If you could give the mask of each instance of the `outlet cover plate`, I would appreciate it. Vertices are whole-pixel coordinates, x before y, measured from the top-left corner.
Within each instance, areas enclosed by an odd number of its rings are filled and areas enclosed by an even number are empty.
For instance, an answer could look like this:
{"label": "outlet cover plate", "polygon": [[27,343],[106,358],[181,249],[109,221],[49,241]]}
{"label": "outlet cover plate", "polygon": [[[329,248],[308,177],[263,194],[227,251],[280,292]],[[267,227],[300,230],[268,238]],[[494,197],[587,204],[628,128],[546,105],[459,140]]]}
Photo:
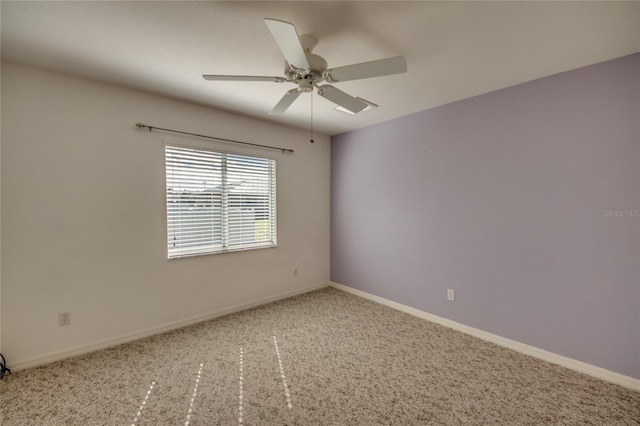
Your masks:
{"label": "outlet cover plate", "polygon": [[61,326],[70,325],[71,323],[71,312],[60,312],[59,315],[59,325]]}

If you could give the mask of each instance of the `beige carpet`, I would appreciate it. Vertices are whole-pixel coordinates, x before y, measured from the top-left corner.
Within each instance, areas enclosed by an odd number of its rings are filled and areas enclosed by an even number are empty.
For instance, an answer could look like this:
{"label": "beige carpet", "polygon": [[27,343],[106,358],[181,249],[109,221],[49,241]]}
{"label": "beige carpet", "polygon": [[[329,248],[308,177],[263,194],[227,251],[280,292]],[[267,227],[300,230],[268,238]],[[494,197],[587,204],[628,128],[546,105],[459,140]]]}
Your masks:
{"label": "beige carpet", "polygon": [[473,338],[332,288],[328,288],[180,330],[42,367],[14,373],[0,382],[2,426],[25,425],[430,425],[640,425],[640,394]]}

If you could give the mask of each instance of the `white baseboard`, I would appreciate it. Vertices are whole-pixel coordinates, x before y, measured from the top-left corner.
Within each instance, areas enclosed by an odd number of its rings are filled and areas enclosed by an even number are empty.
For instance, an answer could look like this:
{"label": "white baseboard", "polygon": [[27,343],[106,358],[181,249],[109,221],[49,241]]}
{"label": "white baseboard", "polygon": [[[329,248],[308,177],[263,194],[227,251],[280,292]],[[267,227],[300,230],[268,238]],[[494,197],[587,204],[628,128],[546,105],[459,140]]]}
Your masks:
{"label": "white baseboard", "polygon": [[334,282],[328,284],[335,288],[375,302],[409,314],[447,327],[481,339],[498,345],[572,370],[612,383],[640,392],[640,379],[638,379],[608,370],[532,346],[525,344],[478,329],[444,318],[380,297]]}
{"label": "white baseboard", "polygon": [[51,363],[57,361],[112,347],[144,338],[192,325],[226,315],[245,310],[269,303],[316,290],[327,287],[330,283],[324,283],[278,294],[276,295],[246,303],[177,321],[114,337],[97,341],[86,345],[82,345],[58,351],[47,353],[39,356],[17,361],[10,366],[11,370],[15,372],[26,369]]}

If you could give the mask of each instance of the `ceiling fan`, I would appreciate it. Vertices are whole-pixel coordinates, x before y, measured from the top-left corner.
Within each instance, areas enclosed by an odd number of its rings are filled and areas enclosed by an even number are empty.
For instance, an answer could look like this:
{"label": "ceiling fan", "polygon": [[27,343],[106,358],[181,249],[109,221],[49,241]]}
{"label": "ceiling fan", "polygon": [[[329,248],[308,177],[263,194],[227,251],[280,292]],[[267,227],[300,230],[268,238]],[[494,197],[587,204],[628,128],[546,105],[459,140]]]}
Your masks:
{"label": "ceiling fan", "polygon": [[275,19],[264,19],[266,24],[286,60],[284,73],[285,77],[279,77],[240,75],[203,75],[204,79],[212,81],[245,81],[274,82],[278,83],[287,82],[297,84],[297,87],[288,91],[270,112],[270,114],[283,114],[301,93],[312,92],[315,87],[318,94],[336,104],[352,114],[358,113],[372,104],[350,95],[329,84],[318,84],[324,81],[330,83],[370,78],[407,72],[407,65],[404,57],[400,56],[328,69],[327,62],[321,57],[310,52],[318,41],[314,37],[306,35],[299,36],[293,24]]}

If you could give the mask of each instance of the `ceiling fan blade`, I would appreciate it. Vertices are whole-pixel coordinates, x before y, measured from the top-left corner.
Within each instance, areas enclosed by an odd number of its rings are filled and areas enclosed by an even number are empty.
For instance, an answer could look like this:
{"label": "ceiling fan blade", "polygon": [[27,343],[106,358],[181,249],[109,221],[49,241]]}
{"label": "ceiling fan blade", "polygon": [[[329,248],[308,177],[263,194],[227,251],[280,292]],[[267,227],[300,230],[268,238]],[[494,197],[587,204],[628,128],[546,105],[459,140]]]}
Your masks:
{"label": "ceiling fan blade", "polygon": [[296,89],[292,89],[286,92],[286,93],[281,99],[275,107],[271,110],[269,114],[281,114],[285,112],[293,102],[297,99],[300,94],[297,88]]}
{"label": "ceiling fan blade", "polygon": [[366,108],[368,104],[330,85],[324,85],[322,86],[318,86],[318,94],[323,97],[348,110],[355,114]]}
{"label": "ceiling fan blade", "polygon": [[283,82],[287,81],[285,77],[255,76],[226,75],[203,75],[203,79],[211,81],[260,81],[279,82]]}
{"label": "ceiling fan blade", "polygon": [[328,76],[327,81],[334,82],[338,82],[361,79],[376,77],[395,74],[404,73],[407,71],[407,64],[404,55],[390,58],[355,64],[327,70],[325,74]]}
{"label": "ceiling fan blade", "polygon": [[287,62],[294,67],[300,69],[309,69],[310,67],[296,30],[293,24],[286,22],[267,18],[264,20]]}

